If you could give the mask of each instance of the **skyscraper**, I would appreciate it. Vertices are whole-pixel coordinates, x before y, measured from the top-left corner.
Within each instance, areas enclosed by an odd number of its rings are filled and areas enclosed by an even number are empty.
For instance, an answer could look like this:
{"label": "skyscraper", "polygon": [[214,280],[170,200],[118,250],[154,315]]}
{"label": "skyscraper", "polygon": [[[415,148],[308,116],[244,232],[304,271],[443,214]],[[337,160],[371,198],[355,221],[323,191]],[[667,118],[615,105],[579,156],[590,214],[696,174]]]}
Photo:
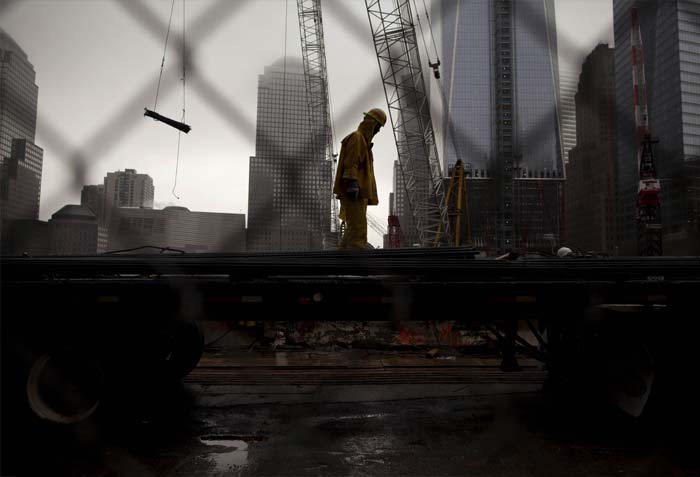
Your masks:
{"label": "skyscraper", "polygon": [[312,250],[322,248],[324,236],[330,231],[332,163],[325,159],[324,151],[313,138],[322,130],[323,125],[312,122],[305,86],[303,67],[300,59],[284,58],[265,68],[264,73],[259,76],[256,139],[256,155],[250,158],[248,222],[248,249],[256,251],[285,250]]}
{"label": "skyscraper", "polygon": [[661,182],[661,214],[665,254],[674,255],[699,254],[700,249],[700,52],[697,47],[700,42],[700,0],[614,0],[616,107],[618,114],[618,194],[622,232],[622,253],[637,254],[636,219],[636,203],[639,178],[636,149],[630,35],[630,8],[636,7],[639,14],[645,59],[645,73],[651,134],[660,140],[654,147],[658,178]]}
{"label": "skyscraper", "polygon": [[563,150],[563,160],[564,164],[568,163],[569,159],[570,150],[576,146],[577,139],[576,104],[575,96],[577,92],[578,80],[578,73],[568,70],[560,69],[560,86],[561,112],[560,116],[562,144]]}
{"label": "skyscraper", "polygon": [[38,87],[35,83],[35,71],[26,54],[6,32],[0,29],[0,222],[5,233],[11,226],[9,221],[21,219],[38,220],[43,156],[43,150],[34,144],[36,127]]}
{"label": "skyscraper", "polygon": [[617,181],[616,153],[617,143],[616,128],[614,50],[601,43],[592,51],[583,64],[576,95],[577,144],[570,152],[567,167],[566,196],[566,238],[568,243],[586,251],[595,251],[616,254],[618,238],[616,189]]}
{"label": "skyscraper", "polygon": [[446,0],[441,3],[443,75],[446,87],[446,106],[443,120],[444,142],[443,160],[447,171],[460,157],[471,169],[471,176],[479,182],[467,185],[472,203],[482,203],[495,212],[495,221],[483,216],[483,208],[473,222],[473,241],[487,247],[528,249],[548,247],[561,236],[563,227],[563,162],[560,120],[559,78],[554,5],[553,0],[501,0],[467,1]]}

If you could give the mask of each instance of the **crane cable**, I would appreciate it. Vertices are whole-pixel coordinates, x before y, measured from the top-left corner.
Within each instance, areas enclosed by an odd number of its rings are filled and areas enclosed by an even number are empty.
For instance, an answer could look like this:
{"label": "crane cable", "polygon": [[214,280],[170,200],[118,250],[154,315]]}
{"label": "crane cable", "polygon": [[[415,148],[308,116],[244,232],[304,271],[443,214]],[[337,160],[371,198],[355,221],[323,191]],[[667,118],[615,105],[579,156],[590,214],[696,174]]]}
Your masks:
{"label": "crane cable", "polygon": [[[429,49],[425,39],[425,35],[417,5],[415,0],[413,1],[421,37],[430,67],[433,68],[434,75],[440,94],[442,104],[446,119],[448,130],[448,136],[450,137],[452,145],[458,160],[462,160],[462,174],[467,169],[471,169],[471,164],[463,160],[462,152],[456,137],[456,130],[450,115],[449,107],[443,83],[440,77],[439,68],[441,64],[436,42],[431,21],[429,16],[426,1],[422,0],[425,15],[435,54],[435,62],[431,62]],[[465,205],[467,222],[470,223],[468,207],[468,194],[465,187]],[[468,232],[468,239],[471,243],[471,232]],[[453,72],[455,67],[453,63],[452,70]],[[455,30],[455,38],[457,34],[457,30]],[[453,84],[450,88],[454,88]]]}
{"label": "crane cable", "polygon": [[[448,129],[448,136],[450,137],[453,148],[458,159],[464,158],[461,151],[456,136],[456,130],[450,115],[449,104],[448,104],[444,86],[440,76],[438,68],[441,64],[436,42],[430,18],[428,13],[427,4],[423,1],[424,10],[435,54],[435,63],[431,62],[430,52],[426,41],[424,32],[417,5],[416,0],[412,0],[415,8],[421,38],[423,42],[430,67],[433,68],[435,79],[440,93],[440,97],[445,115]],[[463,160],[463,164],[465,168],[471,168],[471,164]],[[454,63],[451,68],[454,72]]]}
{"label": "crane cable", "polygon": [[[182,115],[181,122],[185,124],[186,110],[186,64],[187,60],[186,49],[186,0],[182,0],[183,13],[182,26],[182,78],[181,78],[183,87],[182,92]],[[175,192],[177,185],[179,167],[180,151],[182,131],[178,130],[178,137],[176,159],[174,184],[171,192],[173,196],[179,200],[180,198]],[[167,47],[167,36],[166,38],[166,49]],[[168,31],[171,29],[169,24]],[[172,19],[172,10],[171,12],[171,21]]]}
{"label": "crane cable", "polygon": [[173,0],[171,6],[170,16],[167,29],[164,49],[157,86],[154,104],[154,111],[157,111],[157,105],[160,87],[163,74],[168,43],[171,27],[174,9],[175,4],[175,0]]}

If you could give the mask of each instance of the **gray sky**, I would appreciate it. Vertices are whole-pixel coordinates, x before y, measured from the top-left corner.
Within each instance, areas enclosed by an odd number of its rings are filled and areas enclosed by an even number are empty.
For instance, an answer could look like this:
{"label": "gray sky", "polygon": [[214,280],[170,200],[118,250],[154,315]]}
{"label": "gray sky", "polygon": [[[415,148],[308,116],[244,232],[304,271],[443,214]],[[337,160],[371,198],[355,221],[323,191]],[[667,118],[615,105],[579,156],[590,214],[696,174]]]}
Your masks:
{"label": "gray sky", "polygon": [[[87,160],[85,184],[101,183],[107,172],[130,167],[154,177],[156,206],[178,204],[194,210],[247,214],[249,156],[254,155],[257,80],[264,67],[285,54],[285,3],[287,7],[287,55],[301,56],[295,0],[252,0],[237,8],[237,0],[226,2],[234,7],[216,10],[216,0],[187,0],[188,48],[193,49],[192,69],[188,72],[187,121],[194,130],[183,136],[176,198],[170,193],[174,183],[177,131],[142,117],[143,107],[152,107],[166,32],[151,20],[167,24],[171,0],[24,0],[12,2],[0,1],[0,25],[22,46],[36,70],[39,98],[37,145],[45,149],[40,217],[44,220],[66,203],[79,203],[80,189],[68,164],[78,149]],[[372,107],[386,107],[363,0],[325,0],[324,5],[324,25],[331,97],[337,135],[336,143],[357,126],[362,112]],[[556,0],[560,63],[576,68],[582,57],[601,41],[612,43],[612,0]],[[391,132],[387,128],[375,140],[375,165],[381,204],[370,211],[384,224],[386,220],[396,150]],[[180,118],[182,97],[178,56],[171,42],[164,72],[163,87],[158,106],[160,114]],[[177,41],[182,29],[182,0],[176,0],[171,41]],[[208,28],[197,28],[199,16],[208,14]],[[381,238],[370,231],[370,242],[380,246]],[[138,8],[142,6],[153,13],[152,17]]]}

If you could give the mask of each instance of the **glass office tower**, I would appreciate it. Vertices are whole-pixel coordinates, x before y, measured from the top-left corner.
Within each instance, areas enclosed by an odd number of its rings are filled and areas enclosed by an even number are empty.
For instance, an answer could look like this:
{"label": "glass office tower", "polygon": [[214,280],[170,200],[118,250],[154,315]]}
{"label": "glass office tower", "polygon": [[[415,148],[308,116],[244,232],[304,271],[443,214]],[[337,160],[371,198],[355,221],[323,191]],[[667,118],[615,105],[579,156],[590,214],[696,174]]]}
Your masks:
{"label": "glass office tower", "polygon": [[38,87],[35,83],[35,71],[26,54],[6,32],[0,29],[0,220],[4,223],[11,220],[24,219],[37,220],[39,216],[39,207],[43,158],[43,150],[34,144],[36,128]]}
{"label": "glass office tower", "polygon": [[700,0],[614,0],[616,106],[618,114],[618,145],[617,150],[619,211],[622,235],[621,252],[627,254],[637,254],[636,219],[636,205],[639,176],[637,166],[630,44],[630,8],[636,7],[639,14],[644,52],[651,134],[660,140],[654,147],[658,175],[661,182],[661,192],[664,253],[668,255],[688,255],[700,253],[700,30]]}
{"label": "glass office tower", "polygon": [[318,146],[314,139],[322,129],[323,124],[314,124],[311,119],[304,79],[303,65],[300,60],[293,58],[279,60],[266,68],[259,78],[256,138],[256,155],[250,158],[249,182],[248,249],[253,251],[304,250],[317,250],[322,248],[325,235],[330,232],[332,176],[332,163],[326,160],[323,148]]}

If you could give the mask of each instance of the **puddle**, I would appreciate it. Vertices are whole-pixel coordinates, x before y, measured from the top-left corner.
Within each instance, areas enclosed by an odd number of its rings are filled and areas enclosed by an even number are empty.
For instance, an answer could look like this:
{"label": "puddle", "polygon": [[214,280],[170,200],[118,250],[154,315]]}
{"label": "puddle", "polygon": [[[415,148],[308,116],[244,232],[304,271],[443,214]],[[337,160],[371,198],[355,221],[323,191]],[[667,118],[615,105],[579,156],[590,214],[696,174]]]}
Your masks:
{"label": "puddle", "polygon": [[215,464],[214,472],[225,472],[240,469],[247,464],[248,454],[248,441],[258,441],[263,440],[256,436],[249,437],[235,436],[212,435],[200,437],[200,442],[205,445],[213,447],[212,452],[207,454],[205,458]]}

